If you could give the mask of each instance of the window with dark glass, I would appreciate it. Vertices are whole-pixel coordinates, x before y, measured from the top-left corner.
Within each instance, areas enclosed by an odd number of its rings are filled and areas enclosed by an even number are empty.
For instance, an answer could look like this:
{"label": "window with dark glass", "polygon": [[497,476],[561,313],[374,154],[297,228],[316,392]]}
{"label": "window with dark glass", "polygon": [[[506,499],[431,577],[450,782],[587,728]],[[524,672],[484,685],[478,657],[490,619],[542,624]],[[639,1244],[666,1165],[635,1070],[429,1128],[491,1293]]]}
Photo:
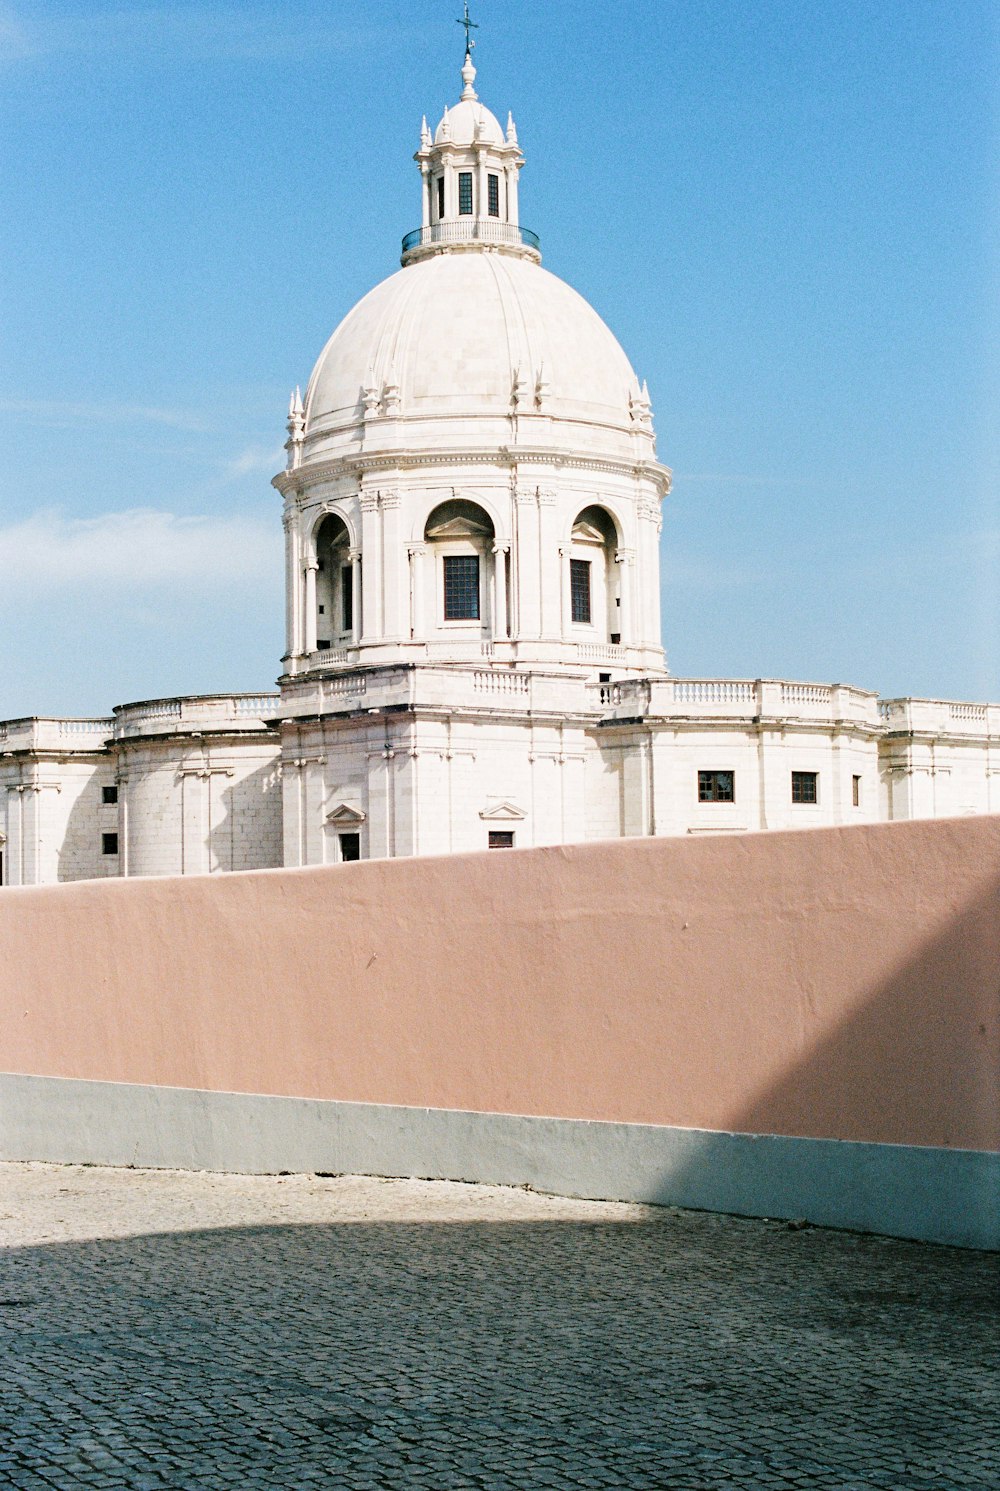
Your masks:
{"label": "window with dark glass", "polygon": [[444,219],[445,215],[445,184],[444,177],[442,176],[437,178],[437,192],[438,214],[439,220]]}
{"label": "window with dark glass", "polygon": [[341,569],[342,632],[348,633],[353,630],[353,573],[351,565],[344,565]]}
{"label": "window with dark glass", "polygon": [[340,858],[341,862],[357,862],[361,859],[360,846],[360,834],[356,832],[339,834]]}
{"label": "window with dark glass", "polygon": [[472,555],[449,555],[444,557],[444,617],[445,621],[462,620],[479,620],[480,613],[479,557]]}
{"label": "window with dark glass", "polygon": [[571,618],[574,623],[590,623],[592,619],[591,594],[591,562],[586,560],[570,559]]}
{"label": "window with dark glass", "polygon": [[488,845],[489,849],[502,849],[514,847],[514,831],[498,831],[490,830],[488,837]]}
{"label": "window with dark glass", "polygon": [[499,177],[494,174],[488,174],[488,215],[494,217],[500,217],[499,184]]}
{"label": "window with dark glass", "polygon": [[118,833],[108,832],[102,834],[102,854],[108,856],[116,856],[119,852]]}
{"label": "window with dark glass", "polygon": [[818,800],[818,774],[814,772],[804,772],[792,771],[791,776],[791,798],[793,804],[816,804]]}
{"label": "window with dark glass", "polygon": [[113,805],[118,803],[119,790],[117,785],[106,785],[102,787],[102,802],[106,805]]}
{"label": "window with dark glass", "polygon": [[473,177],[471,172],[459,172],[459,215],[473,215]]}
{"label": "window with dark glass", "polygon": [[698,770],[698,802],[720,802],[733,803],[735,799],[735,773],[730,771]]}
{"label": "window with dark glass", "polygon": [[861,802],[861,777],[855,774],[852,778],[852,802],[854,807],[859,807]]}

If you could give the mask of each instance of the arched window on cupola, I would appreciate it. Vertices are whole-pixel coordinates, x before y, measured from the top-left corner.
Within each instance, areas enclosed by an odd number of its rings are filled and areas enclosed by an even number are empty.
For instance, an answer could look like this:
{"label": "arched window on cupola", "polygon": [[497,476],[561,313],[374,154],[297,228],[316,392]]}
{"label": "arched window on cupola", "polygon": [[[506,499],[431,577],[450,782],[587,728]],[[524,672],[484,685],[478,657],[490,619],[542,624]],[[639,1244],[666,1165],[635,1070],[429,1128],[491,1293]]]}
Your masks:
{"label": "arched window on cupola", "polygon": [[354,573],[351,561],[350,535],[342,518],[331,513],[322,522],[316,534],[316,557],[317,561],[316,592],[317,615],[316,624],[317,646],[319,650],[336,649],[352,645],[355,637],[356,608],[357,598],[354,593]]}
{"label": "arched window on cupola", "polygon": [[573,632],[616,644],[622,641],[621,599],[615,560],[619,545],[619,536],[613,517],[604,509],[594,504],[581,511],[573,524],[566,580],[569,596],[569,618]]}
{"label": "arched window on cupola", "polygon": [[487,601],[492,567],[494,526],[487,512],[475,503],[460,498],[442,503],[432,511],[426,522],[424,537],[434,561],[437,625],[487,623]]}

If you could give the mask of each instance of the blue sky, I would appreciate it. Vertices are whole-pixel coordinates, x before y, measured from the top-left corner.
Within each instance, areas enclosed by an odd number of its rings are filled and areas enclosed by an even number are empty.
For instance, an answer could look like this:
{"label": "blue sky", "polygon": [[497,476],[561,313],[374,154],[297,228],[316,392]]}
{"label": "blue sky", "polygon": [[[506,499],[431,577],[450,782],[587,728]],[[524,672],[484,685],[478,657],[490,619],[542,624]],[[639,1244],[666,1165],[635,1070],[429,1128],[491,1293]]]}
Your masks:
{"label": "blue sky", "polygon": [[[1000,7],[992,0],[637,0],[635,4],[479,0],[478,90],[498,115],[513,107],[526,156],[521,218],[540,233],[547,266],[577,287],[609,322],[652,391],[661,456],[676,472],[663,533],[664,641],[675,674],[845,680],[886,693],[1000,699],[1000,176]],[[284,649],[280,504],[268,481],[278,467],[289,387],[305,380],[328,334],[360,295],[397,266],[400,236],[420,218],[414,151],[422,112],[433,121],[460,90],[459,0],[192,2],[0,0],[0,715],[103,712],[117,702],[178,692],[271,687]]]}

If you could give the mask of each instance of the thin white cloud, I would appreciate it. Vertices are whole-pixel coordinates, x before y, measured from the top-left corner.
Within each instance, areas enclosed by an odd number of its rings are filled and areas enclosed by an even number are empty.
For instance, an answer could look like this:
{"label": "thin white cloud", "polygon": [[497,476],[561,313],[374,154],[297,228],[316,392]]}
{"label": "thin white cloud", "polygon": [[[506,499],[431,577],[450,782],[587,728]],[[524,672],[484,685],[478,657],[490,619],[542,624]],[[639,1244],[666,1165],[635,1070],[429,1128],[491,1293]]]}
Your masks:
{"label": "thin white cloud", "polygon": [[322,53],[347,52],[412,33],[416,26],[367,21],[333,25],[327,13],[314,9],[311,17],[300,9],[282,14],[251,13],[249,6],[193,4],[119,6],[113,9],[83,5],[74,7],[75,13],[37,6],[27,22],[12,6],[0,7],[0,60],[19,61],[46,55],[104,56],[118,60],[153,55],[159,62],[171,58],[185,60],[290,60]]}
{"label": "thin white cloud", "polygon": [[17,62],[26,60],[35,54],[35,49],[30,40],[28,32],[23,23],[11,7],[4,5],[0,7],[0,62]]}
{"label": "thin white cloud", "polygon": [[251,445],[224,464],[223,471],[223,480],[233,481],[249,475],[263,475],[271,477],[284,466],[284,452],[282,446]]}
{"label": "thin white cloud", "polygon": [[0,528],[0,573],[4,574],[4,593],[23,602],[26,595],[50,598],[54,590],[103,593],[111,607],[117,591],[168,585],[200,590],[262,581],[281,586],[281,526],[258,517],[181,516],[160,510],[138,509],[75,519],[56,509],[41,511],[17,523]]}
{"label": "thin white cloud", "polygon": [[165,426],[189,432],[202,433],[211,429],[208,421],[189,410],[122,403],[116,401],[88,402],[48,400],[30,400],[2,398],[0,402],[0,412],[32,419],[47,425],[69,426],[81,423],[132,424],[151,424]]}

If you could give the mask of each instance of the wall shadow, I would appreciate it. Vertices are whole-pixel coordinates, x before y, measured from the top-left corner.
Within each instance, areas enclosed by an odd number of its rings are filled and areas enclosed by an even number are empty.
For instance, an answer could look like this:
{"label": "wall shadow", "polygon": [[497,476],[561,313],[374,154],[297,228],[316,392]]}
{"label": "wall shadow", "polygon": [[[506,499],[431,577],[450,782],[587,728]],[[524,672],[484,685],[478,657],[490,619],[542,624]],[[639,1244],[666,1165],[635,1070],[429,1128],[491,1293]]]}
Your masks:
{"label": "wall shadow", "polygon": [[998,1260],[948,1249],[721,1217],[654,1211],[643,1222],[360,1222],[203,1230],[13,1248],[0,1257],[0,1480],[23,1487],[96,1485],[100,1474],[134,1485],[203,1488],[216,1480],[273,1487],[551,1487],[578,1483],[639,1488],[804,1483],[817,1488],[869,1483],[909,1491],[938,1473],[969,1491],[985,1490],[991,1382],[983,1368],[995,1343]]}

